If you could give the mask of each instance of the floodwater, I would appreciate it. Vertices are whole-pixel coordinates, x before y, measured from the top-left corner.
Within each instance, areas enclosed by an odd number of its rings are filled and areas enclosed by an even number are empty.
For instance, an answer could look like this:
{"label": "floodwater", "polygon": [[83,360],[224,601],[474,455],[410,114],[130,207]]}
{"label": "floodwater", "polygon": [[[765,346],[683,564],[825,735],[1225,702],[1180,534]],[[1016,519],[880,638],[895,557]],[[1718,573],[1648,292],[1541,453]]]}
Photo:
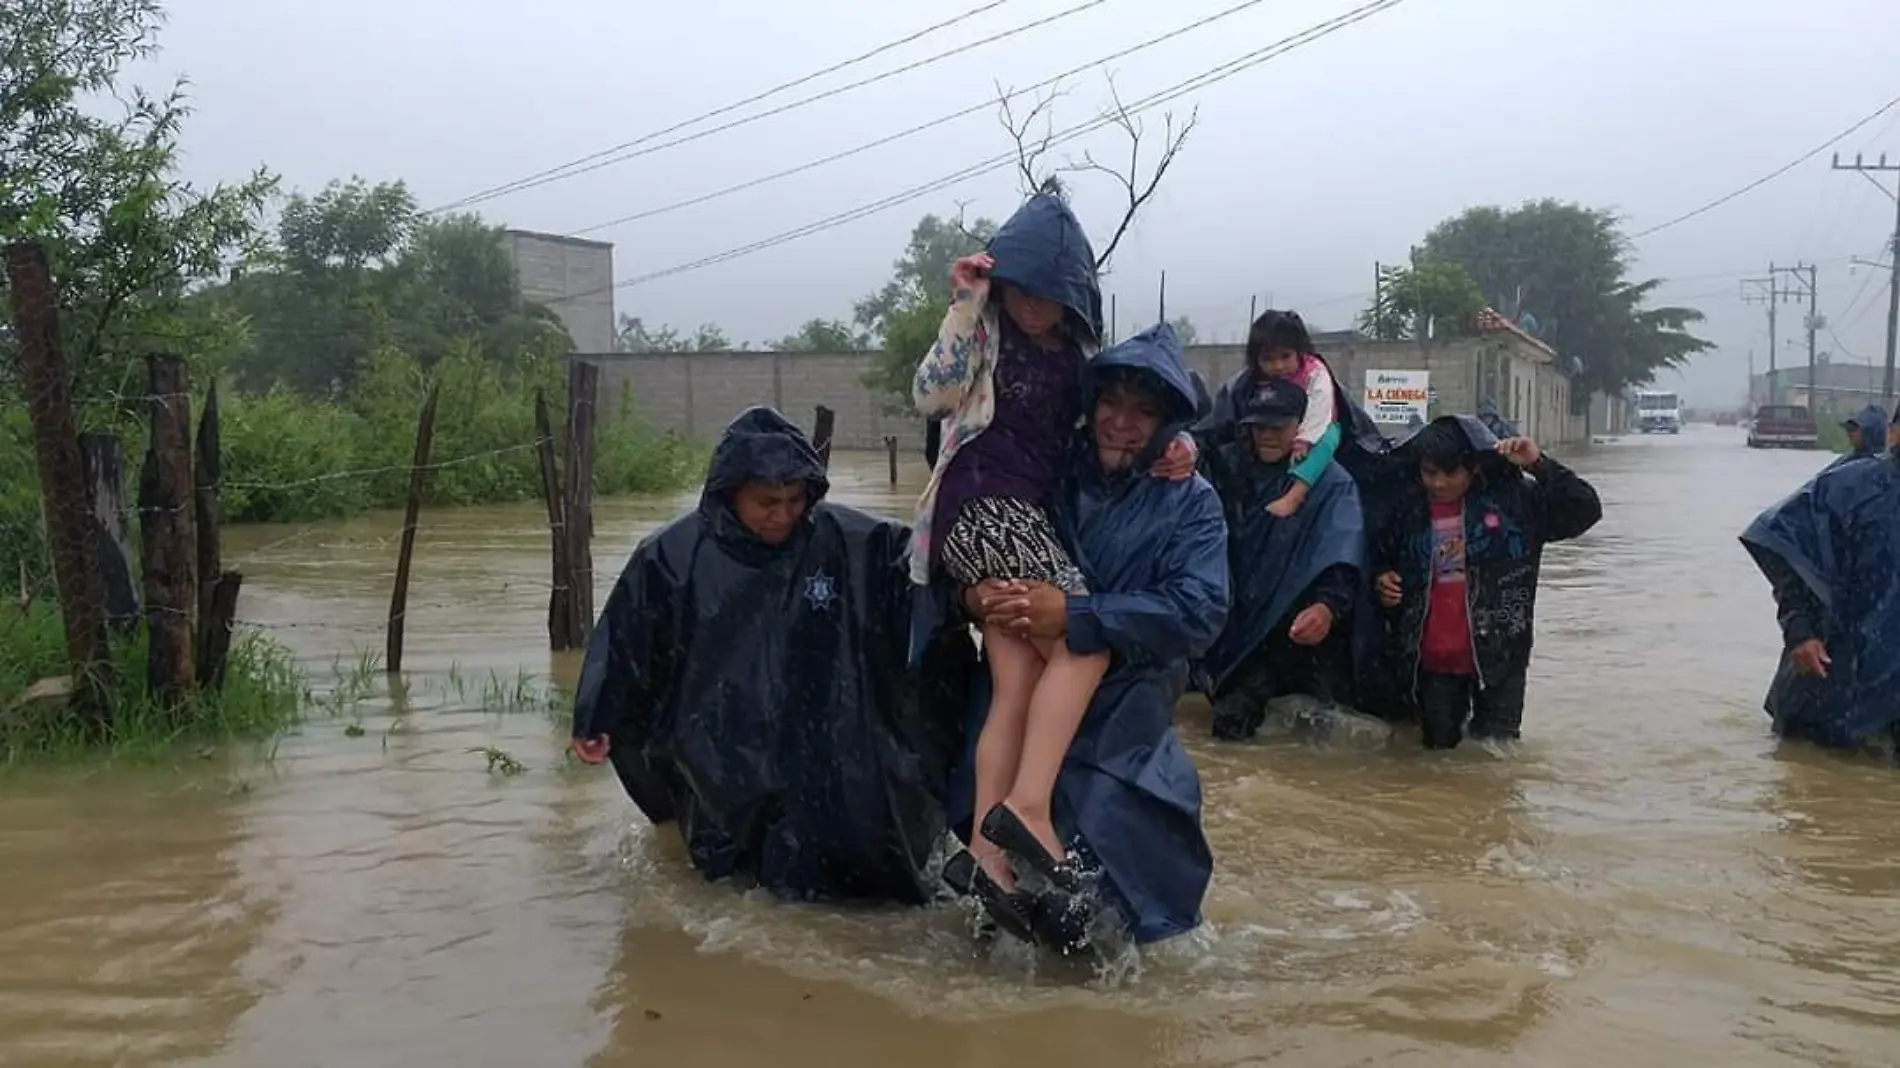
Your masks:
{"label": "floodwater", "polygon": [[[1820,455],[1747,451],[1737,431],[1695,427],[1677,439],[1629,439],[1574,458],[1606,499],[1599,530],[1549,554],[1524,748],[1517,756],[1321,747],[1285,740],[1239,748],[1208,743],[1204,707],[1183,712],[1183,728],[1203,771],[1217,866],[1204,929],[1103,977],[976,954],[954,909],[893,912],[778,906],[699,881],[672,834],[644,827],[609,772],[564,763],[564,730],[542,711],[483,711],[520,671],[571,678],[573,660],[545,652],[546,529],[532,506],[425,513],[412,597],[406,687],[393,697],[381,683],[357,713],[317,720],[278,746],[153,770],[47,770],[0,778],[0,1065],[882,1065],[1735,1065],[1900,1063],[1900,774],[1776,743],[1758,706],[1778,646],[1770,596],[1734,539],[1749,518],[1818,467]],[[381,645],[396,522],[387,516],[316,527],[233,530],[226,554],[245,561],[244,618],[273,625],[319,679]],[[691,500],[604,502],[594,549],[603,591],[639,534]],[[902,515],[923,472],[909,469],[901,494],[884,489],[882,457],[840,457],[839,498]],[[489,770],[488,746],[520,763],[518,775]]]}

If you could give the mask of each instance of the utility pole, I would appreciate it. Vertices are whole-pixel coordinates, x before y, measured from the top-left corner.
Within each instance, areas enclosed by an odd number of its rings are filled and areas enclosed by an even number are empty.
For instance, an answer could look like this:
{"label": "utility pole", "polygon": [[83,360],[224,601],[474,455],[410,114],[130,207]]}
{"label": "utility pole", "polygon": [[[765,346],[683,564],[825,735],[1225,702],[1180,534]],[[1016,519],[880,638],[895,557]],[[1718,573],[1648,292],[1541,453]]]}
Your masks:
{"label": "utility pole", "polygon": [[1780,386],[1777,372],[1778,362],[1778,326],[1777,309],[1780,301],[1794,298],[1795,294],[1779,287],[1778,273],[1781,269],[1770,263],[1768,277],[1742,280],[1741,297],[1745,303],[1761,303],[1766,304],[1769,328],[1768,404],[1778,404],[1780,400]]}
{"label": "utility pole", "polygon": [[[1887,193],[1895,202],[1895,218],[1894,229],[1889,248],[1889,264],[1890,276],[1883,395],[1889,407],[1893,406],[1895,394],[1896,339],[1900,332],[1900,193]],[[1844,164],[1836,152],[1832,165],[1833,170],[1858,172],[1886,192],[1873,175],[1878,172],[1892,172],[1900,175],[1900,163],[1890,164],[1884,152],[1875,163],[1867,163],[1859,153],[1851,164]]]}
{"label": "utility pole", "polygon": [[1381,336],[1384,316],[1383,295],[1383,265],[1375,260],[1374,294],[1373,311],[1371,326],[1374,337],[1378,340],[1386,340]]}
{"label": "utility pole", "polygon": [[1785,273],[1793,279],[1798,287],[1786,292],[1793,297],[1807,296],[1808,312],[1804,323],[1807,333],[1808,347],[1808,407],[1817,420],[1821,417],[1816,377],[1816,334],[1826,323],[1818,312],[1817,268],[1811,264],[1798,264],[1793,267],[1771,267],[1771,273]]}
{"label": "utility pole", "polygon": [[1429,369],[1427,332],[1428,322],[1422,299],[1421,284],[1419,269],[1421,248],[1415,245],[1409,249],[1410,277],[1412,283],[1414,310],[1414,333],[1418,344],[1421,369]]}

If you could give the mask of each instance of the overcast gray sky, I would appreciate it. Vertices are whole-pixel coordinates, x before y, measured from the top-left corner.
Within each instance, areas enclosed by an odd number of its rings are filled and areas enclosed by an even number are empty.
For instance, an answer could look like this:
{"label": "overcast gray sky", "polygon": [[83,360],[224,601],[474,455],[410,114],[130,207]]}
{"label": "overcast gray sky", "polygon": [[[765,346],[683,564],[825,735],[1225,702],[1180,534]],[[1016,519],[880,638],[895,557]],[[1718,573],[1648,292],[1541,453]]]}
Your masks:
{"label": "overcast gray sky", "polygon": [[[1168,270],[1170,313],[1191,315],[1207,338],[1241,333],[1252,294],[1339,327],[1366,301],[1376,260],[1397,261],[1432,224],[1467,207],[1551,196],[1620,210],[1631,233],[1689,210],[1779,167],[1900,94],[1900,2],[1861,0],[1411,0],[1195,94],[1201,126],[1113,264],[1123,326],[1153,319],[1158,271]],[[624,143],[981,6],[982,0],[700,0],[685,5],[638,0],[303,0],[173,0],[164,53],[143,79],[188,74],[198,112],[185,131],[188,177],[208,183],[265,163],[294,188],[314,190],[331,178],[404,179],[430,207]],[[566,233],[821,157],[985,100],[997,82],[1020,88],[1235,5],[1239,0],[1109,0],[1041,28],[730,132],[481,205],[484,215],[514,227]],[[1885,342],[1885,277],[1848,262],[1883,254],[1894,204],[1859,176],[1830,171],[1826,153],[1745,197],[1638,243],[1640,273],[1671,278],[1662,296],[1706,311],[1705,336],[1721,346],[1683,376],[1692,400],[1739,400],[1750,348],[1767,363],[1764,314],[1737,299],[1738,281],[1774,261],[1819,263],[1824,349],[1878,362]],[[618,311],[684,327],[717,321],[736,339],[768,340],[815,316],[848,316],[852,300],[883,283],[915,220],[926,211],[1005,215],[1017,200],[1013,177],[1003,171],[726,264],[619,290]],[[989,110],[840,163],[695,207],[589,234],[615,243],[618,278],[664,270],[881,199],[1008,150],[1008,141]],[[1140,98],[1349,10],[1364,0],[1270,0],[1110,66],[1126,98]],[[747,110],[783,103],[1076,7],[1082,0],[1008,0],[982,15]],[[1119,215],[1114,185],[1080,176],[1074,203],[1100,242]],[[1055,115],[1059,127],[1089,120],[1107,100],[1101,73],[1074,78]],[[1900,158],[1900,108],[1836,146]],[[1120,151],[1107,132],[1072,146]]]}

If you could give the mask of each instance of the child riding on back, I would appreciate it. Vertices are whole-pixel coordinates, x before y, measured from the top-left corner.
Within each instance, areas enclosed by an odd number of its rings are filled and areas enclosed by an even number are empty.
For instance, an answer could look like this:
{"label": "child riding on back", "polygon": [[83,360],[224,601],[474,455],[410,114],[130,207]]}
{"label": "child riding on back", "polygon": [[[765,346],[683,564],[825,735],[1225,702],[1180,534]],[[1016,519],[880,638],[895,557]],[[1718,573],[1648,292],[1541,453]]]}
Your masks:
{"label": "child riding on back", "polygon": [[1315,482],[1334,458],[1342,433],[1335,419],[1336,399],[1332,374],[1322,359],[1314,353],[1310,334],[1297,313],[1269,311],[1253,323],[1248,340],[1248,360],[1267,376],[1285,378],[1299,385],[1307,395],[1307,407],[1293,448],[1293,483],[1287,492],[1268,506],[1268,511],[1279,518],[1288,518],[1300,509]]}

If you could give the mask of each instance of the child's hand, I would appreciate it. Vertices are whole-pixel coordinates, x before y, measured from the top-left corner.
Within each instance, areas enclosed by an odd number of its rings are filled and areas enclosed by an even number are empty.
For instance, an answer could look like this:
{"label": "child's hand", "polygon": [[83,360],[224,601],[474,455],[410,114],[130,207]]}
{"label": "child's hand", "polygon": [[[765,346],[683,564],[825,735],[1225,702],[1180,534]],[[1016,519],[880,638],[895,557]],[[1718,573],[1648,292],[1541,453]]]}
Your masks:
{"label": "child's hand", "polygon": [[1197,463],[1197,447],[1190,435],[1183,433],[1174,438],[1163,455],[1153,466],[1152,473],[1155,477],[1173,481],[1185,480],[1195,474]]}
{"label": "child's hand", "polygon": [[1377,577],[1377,591],[1381,604],[1388,608],[1397,608],[1402,600],[1402,579],[1396,571],[1387,571]]}
{"label": "child's hand", "polygon": [[591,738],[573,738],[569,747],[574,755],[583,762],[592,765],[598,765],[606,760],[610,746],[609,736],[601,735]]}
{"label": "child's hand", "polygon": [[968,292],[975,296],[987,295],[990,274],[994,267],[994,259],[987,254],[979,253],[956,260],[951,270],[951,283],[953,298],[957,293]]}
{"label": "child's hand", "polygon": [[1291,449],[1291,461],[1296,464],[1305,460],[1311,449],[1311,445],[1304,441],[1295,439]]}
{"label": "child's hand", "polygon": [[1529,437],[1520,436],[1506,439],[1497,443],[1496,451],[1518,468],[1528,468],[1536,464],[1541,457],[1541,451],[1535,442]]}

